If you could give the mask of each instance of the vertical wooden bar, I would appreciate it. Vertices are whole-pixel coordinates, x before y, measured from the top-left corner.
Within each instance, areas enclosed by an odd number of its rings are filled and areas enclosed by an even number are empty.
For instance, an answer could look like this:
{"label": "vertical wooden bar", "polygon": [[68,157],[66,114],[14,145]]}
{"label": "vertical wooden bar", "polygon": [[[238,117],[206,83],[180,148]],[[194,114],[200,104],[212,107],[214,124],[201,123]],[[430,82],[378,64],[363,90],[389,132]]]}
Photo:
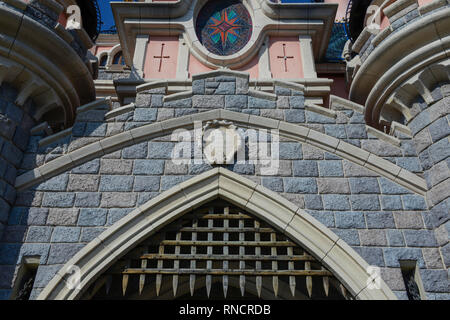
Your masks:
{"label": "vertical wooden bar", "polygon": [[[129,275],[127,274],[123,274],[122,280],[122,284],[123,296],[125,296],[129,280]],[[130,264],[130,261],[128,261],[125,267],[125,269],[129,268]]]}
{"label": "vertical wooden bar", "polygon": [[[175,298],[176,296],[179,278],[179,276],[180,275],[176,274],[174,275],[173,276],[172,282],[173,288],[173,294]],[[174,260],[174,270],[179,270],[179,264],[180,264],[179,260]],[[179,255],[180,253],[180,246],[178,245],[176,246],[175,247],[175,255]],[[176,241],[180,241],[181,239],[181,232],[177,232],[176,237]]]}
{"label": "vertical wooden bar", "polygon": [[[139,294],[141,295],[143,291],[145,284],[146,276],[145,274],[141,274],[139,277]],[[147,259],[142,259],[141,262],[141,267],[142,269],[146,269],[147,267]]]}
{"label": "vertical wooden bar", "polygon": [[[273,283],[274,295],[277,296],[278,294],[278,287],[279,289],[278,282],[278,276],[273,276]],[[272,271],[277,271],[278,269],[278,264],[276,260],[275,260],[273,261],[272,262]],[[277,256],[277,249],[276,247],[272,247],[271,250],[271,255],[273,256]],[[276,242],[276,233],[271,233],[271,240],[272,242]]]}
{"label": "vertical wooden bar", "polygon": [[[261,297],[262,283],[262,277],[260,276],[256,276],[256,285],[258,297],[259,298]],[[262,269],[261,261],[257,260],[255,264],[256,270],[259,271]],[[255,247],[255,256],[259,257],[260,255],[261,257],[261,247]],[[257,242],[261,241],[260,233],[259,232],[255,232],[255,242]],[[260,228],[260,224],[258,221],[254,221],[254,226],[257,230],[258,229]]]}
{"label": "vertical wooden bar", "polygon": [[[244,296],[245,292],[245,281],[246,283],[245,275],[240,275],[240,277],[239,282],[242,296]],[[239,261],[239,266],[240,270],[244,270],[245,268],[245,263],[244,259]],[[240,246],[239,249],[239,254],[242,256],[246,255],[245,254],[245,246]],[[245,241],[245,233],[241,231],[239,233],[239,241]],[[242,230],[244,229],[244,220],[239,220],[239,229]]]}
{"label": "vertical wooden bar", "polygon": [[[312,294],[312,277],[310,276],[306,276],[306,286],[309,297],[311,298]],[[310,261],[305,261],[305,270],[311,270],[311,266]]]}
{"label": "vertical wooden bar", "polygon": [[[322,280],[323,280],[323,284],[325,296],[328,297],[329,293],[329,277],[325,276],[324,276]],[[322,269],[322,270],[326,270],[323,266]]]}
{"label": "vertical wooden bar", "polygon": [[[295,298],[296,282],[295,276],[289,276],[289,284],[293,298],[294,296]],[[293,247],[288,247],[287,249],[287,253],[289,257],[293,257]],[[292,271],[294,270],[294,261],[289,261],[288,264],[288,269]]]}
{"label": "vertical wooden bar", "polygon": [[[228,275],[224,275],[223,278],[223,288],[224,296],[226,299],[228,287]],[[225,257],[229,255],[228,245],[227,247],[226,244],[223,248],[223,256]],[[225,259],[223,262],[223,269],[224,271],[228,270],[229,266],[229,262]],[[229,241],[229,233],[225,231],[223,234],[223,241],[225,242]],[[224,228],[226,231],[229,227],[229,220],[225,218],[224,221]],[[225,207],[224,210],[224,214],[225,216],[229,214],[229,207]]]}
{"label": "vertical wooden bar", "polygon": [[[194,294],[195,287],[196,275],[195,274],[191,274],[190,277],[190,291],[192,297]],[[193,219],[192,226],[194,229],[197,228],[198,224],[198,220],[197,217],[194,217]],[[195,259],[190,261],[190,267],[193,271],[196,267],[196,261]],[[192,232],[191,238],[193,242],[197,240],[197,232]],[[191,254],[195,256],[196,254],[196,248],[197,247],[193,246],[191,248]]]}
{"label": "vertical wooden bar", "polygon": [[[156,277],[156,295],[159,296],[160,291],[162,283],[162,274],[157,274]],[[157,269],[160,270],[163,268],[163,260],[158,260],[157,263]],[[162,245],[160,244],[158,252],[160,255],[164,254],[164,245]],[[165,239],[165,233],[163,238]]]}
{"label": "vertical wooden bar", "polygon": [[[207,295],[209,299],[211,289],[212,281],[212,275],[207,273],[206,278],[206,283]],[[209,272],[212,268],[212,260],[207,260],[207,264],[206,267]],[[213,253],[213,247],[211,246],[207,246],[207,255],[212,255]],[[212,232],[208,232],[207,241],[209,242],[213,241],[213,234]],[[208,226],[209,228],[213,228],[213,219],[208,219]],[[212,206],[209,210],[209,214],[214,214],[214,209]]]}

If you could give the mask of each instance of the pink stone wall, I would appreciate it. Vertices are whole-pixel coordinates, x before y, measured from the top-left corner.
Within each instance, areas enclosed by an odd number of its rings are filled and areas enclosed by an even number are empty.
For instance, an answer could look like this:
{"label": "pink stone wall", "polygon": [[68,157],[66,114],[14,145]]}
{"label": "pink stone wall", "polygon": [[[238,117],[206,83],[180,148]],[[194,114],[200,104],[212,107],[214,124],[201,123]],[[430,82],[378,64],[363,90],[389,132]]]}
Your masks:
{"label": "pink stone wall", "polygon": [[206,72],[213,71],[214,69],[208,67],[201,63],[194,55],[190,54],[189,61],[189,77],[191,78],[193,75]]}
{"label": "pink stone wall", "polygon": [[[290,79],[303,78],[304,76],[300,51],[300,43],[297,37],[270,37],[269,46],[270,68],[271,66],[272,77],[276,79]],[[287,58],[288,59],[283,59],[285,53]]]}
{"label": "pink stone wall", "polygon": [[244,66],[234,70],[238,71],[247,72],[250,74],[250,78],[253,79],[257,79],[259,76],[259,66],[258,68],[259,57],[257,53],[250,62]]}
{"label": "pink stone wall", "polygon": [[[147,50],[144,67],[144,77],[148,79],[175,79],[176,77],[178,55],[179,43],[179,38],[176,36],[150,36],[149,42],[147,45]],[[159,58],[163,47],[162,55],[163,59]]]}

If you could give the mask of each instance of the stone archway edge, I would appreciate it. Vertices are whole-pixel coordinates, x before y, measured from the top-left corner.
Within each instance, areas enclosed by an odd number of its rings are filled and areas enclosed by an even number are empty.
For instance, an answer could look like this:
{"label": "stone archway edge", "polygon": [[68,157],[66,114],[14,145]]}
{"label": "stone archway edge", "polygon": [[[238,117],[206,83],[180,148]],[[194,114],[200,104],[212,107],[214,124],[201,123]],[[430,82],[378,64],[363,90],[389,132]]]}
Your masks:
{"label": "stone archway edge", "polygon": [[[300,208],[277,194],[235,173],[223,168],[215,168],[182,183],[154,198],[130,213],[97,237],[76,254],[54,277],[39,295],[38,299],[76,299],[81,297],[83,293],[99,275],[106,271],[111,265],[136,245],[162,228],[191,210],[220,197],[240,207],[271,224],[307,250],[329,269],[351,293],[356,299],[397,299],[381,278],[377,289],[369,289],[368,284],[369,275],[367,270],[368,264],[349,246],[323,225]],[[71,275],[65,272],[72,266],[78,266],[80,270],[80,290],[76,290],[73,286],[66,286],[66,279]]]}
{"label": "stone archway edge", "polygon": [[403,186],[409,190],[421,195],[426,195],[427,187],[425,180],[414,174],[374,154],[336,138],[303,126],[273,119],[221,109],[216,109],[210,111],[194,114],[150,124],[129,130],[82,147],[23,174],[16,179],[16,190],[22,190],[47,180],[64,172],[89,161],[131,145],[166,135],[179,128],[192,129],[195,121],[228,120],[245,127],[268,129],[277,129],[280,136],[312,145],[323,150],[337,155],[345,159],[367,168]]}

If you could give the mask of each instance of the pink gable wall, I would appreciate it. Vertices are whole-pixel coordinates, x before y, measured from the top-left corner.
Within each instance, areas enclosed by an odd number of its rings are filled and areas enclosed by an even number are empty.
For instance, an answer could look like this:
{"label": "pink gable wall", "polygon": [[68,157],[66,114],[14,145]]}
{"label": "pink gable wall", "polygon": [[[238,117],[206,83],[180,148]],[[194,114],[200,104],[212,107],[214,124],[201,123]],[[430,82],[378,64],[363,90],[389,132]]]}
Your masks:
{"label": "pink gable wall", "polygon": [[[273,78],[284,79],[288,79],[303,78],[304,76],[302,65],[301,55],[300,50],[300,43],[297,37],[270,37],[269,46],[270,65]],[[285,64],[284,59],[278,57],[283,55],[283,45],[284,45],[286,56],[293,58],[286,59],[287,72],[285,69]]]}
{"label": "pink gable wall", "polygon": [[259,57],[258,55],[254,55],[256,56],[247,64],[240,68],[234,70],[238,71],[247,72],[250,74],[250,78],[253,79],[257,79],[259,75],[259,69],[258,67]]}
{"label": "pink gable wall", "polygon": [[[179,44],[179,40],[177,36],[169,37],[171,36],[151,36],[147,48],[144,69],[144,77],[147,78],[170,79],[175,79],[176,77]],[[161,56],[161,49],[163,46],[163,58],[161,63],[161,59],[156,57]]]}
{"label": "pink gable wall", "polygon": [[214,69],[208,67],[201,63],[196,57],[191,54],[190,53],[189,62],[189,77],[191,78],[193,75],[206,72],[213,71]]}

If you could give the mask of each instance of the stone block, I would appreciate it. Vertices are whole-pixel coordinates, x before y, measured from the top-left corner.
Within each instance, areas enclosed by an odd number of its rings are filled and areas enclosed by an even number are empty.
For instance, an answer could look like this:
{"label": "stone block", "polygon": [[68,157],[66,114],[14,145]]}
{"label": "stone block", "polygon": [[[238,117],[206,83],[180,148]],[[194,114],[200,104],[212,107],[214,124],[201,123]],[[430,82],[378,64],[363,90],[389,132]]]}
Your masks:
{"label": "stone block", "polygon": [[82,228],[82,230],[80,238],[80,242],[84,243],[88,243],[95,239],[95,238],[106,230],[106,228],[103,228],[90,227],[86,228]]}
{"label": "stone block", "polygon": [[381,248],[371,247],[351,247],[370,265],[381,267],[385,266],[385,263],[383,257],[383,251]]}
{"label": "stone block", "polygon": [[37,271],[35,280],[34,285],[35,288],[44,288],[52,279],[55,275],[63,266],[64,265],[42,265],[40,266],[39,266]]}
{"label": "stone block", "polygon": [[148,157],[152,159],[172,159],[173,157],[172,152],[175,146],[175,143],[171,142],[150,142],[149,145],[149,155]]}
{"label": "stone block", "polygon": [[205,80],[203,79],[199,79],[201,80],[193,80],[192,83],[192,91],[194,95],[201,95],[205,94]]}
{"label": "stone block", "polygon": [[133,176],[126,176],[106,175],[102,175],[101,178],[100,182],[99,191],[104,192],[121,192],[132,191],[133,186],[134,178]]}
{"label": "stone block", "polygon": [[242,109],[247,108],[247,102],[248,98],[247,95],[228,95],[226,96],[225,97],[225,108],[229,108]]}
{"label": "stone block", "polygon": [[21,245],[19,254],[14,254],[12,255],[13,259],[17,259],[16,260],[13,264],[17,263],[18,264],[22,262],[22,258],[25,256],[40,256],[40,264],[46,264],[48,257],[50,246],[50,244],[44,243],[46,244],[40,243],[26,243]]}
{"label": "stone block", "polygon": [[132,193],[114,192],[106,192],[102,194],[101,207],[104,208],[125,208],[134,207],[136,203],[137,198],[136,194]]}
{"label": "stone block", "polygon": [[123,175],[127,174],[127,175],[131,174],[132,170],[133,162],[132,160],[110,159],[102,159],[101,162],[100,170],[100,174],[123,174]]}
{"label": "stone block", "polygon": [[236,83],[234,82],[221,82],[215,91],[214,94],[219,95],[234,95],[236,92]]}
{"label": "stone block", "polygon": [[333,232],[340,238],[345,241],[348,245],[353,246],[358,246],[360,245],[360,241],[359,237],[358,232],[357,230],[345,229],[332,229]]}
{"label": "stone block", "polygon": [[319,164],[319,173],[321,177],[343,177],[344,175],[342,163],[342,161],[338,160],[329,160],[325,161],[320,161]]}
{"label": "stone block", "polygon": [[448,137],[450,134],[450,127],[446,118],[445,117],[439,119],[434,122],[428,127],[433,143],[435,143],[443,138]]}
{"label": "stone block", "polygon": [[78,242],[79,238],[80,238],[81,228],[77,227],[55,227],[52,235],[51,242],[56,243],[69,243]]}
{"label": "stone block", "polygon": [[124,159],[143,159],[147,158],[148,144],[147,142],[143,142],[123,149],[122,154]]}
{"label": "stone block", "polygon": [[134,209],[129,208],[125,209],[117,209],[113,208],[115,209],[109,209],[108,213],[107,224],[109,226],[113,225],[114,224],[131,212]]}
{"label": "stone block", "polygon": [[281,160],[291,160],[302,159],[302,146],[300,143],[292,142],[280,142],[279,145],[279,155]]}
{"label": "stone block", "polygon": [[283,192],[284,190],[283,183],[283,179],[278,177],[265,177],[267,178],[262,178],[262,185],[267,188],[273,191],[278,192]]}
{"label": "stone block", "polygon": [[76,224],[78,217],[78,209],[71,208],[69,209],[50,209],[48,214],[47,221],[47,225],[56,225],[54,226],[63,225],[76,225]]}
{"label": "stone block", "polygon": [[285,120],[286,122],[295,123],[304,123],[306,122],[305,117],[305,111],[301,109],[294,109],[290,110],[285,110]]}
{"label": "stone block", "polygon": [[350,187],[352,194],[379,194],[380,190],[377,178],[363,177],[365,178],[351,178],[349,179]]}
{"label": "stone block", "polygon": [[300,161],[293,161],[293,174],[294,176],[307,177],[317,177],[319,174],[317,163],[317,161],[311,160],[304,160]]}
{"label": "stone block", "polygon": [[42,204],[44,207],[55,208],[68,208],[72,207],[74,202],[75,196],[76,195],[72,193],[60,192],[47,192],[46,194],[45,192],[43,199]]}
{"label": "stone block", "polygon": [[434,231],[428,230],[404,230],[403,232],[405,240],[406,240],[406,245],[409,247],[435,247],[438,245],[434,233]]}
{"label": "stone block", "polygon": [[450,155],[450,143],[448,139],[441,139],[441,140],[431,145],[428,149],[430,155],[432,160],[433,160],[433,164],[435,164],[443,160],[447,159]]}
{"label": "stone block", "polygon": [[42,243],[49,242],[52,233],[52,229],[54,228],[42,226],[32,226],[28,229],[26,241],[32,243]]}
{"label": "stone block", "polygon": [[136,108],[134,112],[134,114],[133,121],[138,122],[149,122],[156,121],[157,117],[157,112],[159,111],[155,108]]}
{"label": "stone block", "polygon": [[421,249],[417,248],[384,248],[383,251],[386,264],[387,267],[393,267],[400,268],[399,260],[413,260],[417,261],[419,268],[424,268],[425,266]]}
{"label": "stone block", "polygon": [[106,222],[107,214],[108,211],[105,209],[81,209],[80,211],[80,215],[78,219],[78,225],[81,226],[104,226]]}
{"label": "stone block", "polygon": [[100,160],[98,159],[94,159],[79,166],[74,168],[71,172],[77,174],[96,174],[99,172],[100,164]]}
{"label": "stone block", "polygon": [[384,195],[386,196],[381,196],[380,201],[381,199],[381,204],[382,210],[387,210],[385,211],[392,210],[402,210],[403,208],[401,198],[399,195]]}
{"label": "stone block", "polygon": [[106,135],[107,125],[106,123],[89,122],[89,123],[86,124],[86,128],[84,134],[84,136],[89,137],[103,137]]}
{"label": "stone block", "polygon": [[378,178],[382,194],[407,194],[411,193],[410,191],[394,182],[390,180],[383,177]]}
{"label": "stone block", "polygon": [[407,158],[398,158],[396,162],[397,165],[409,171],[414,172],[422,172],[423,170],[418,158],[414,157],[411,157]]}
{"label": "stone block", "polygon": [[319,194],[348,194],[350,193],[350,189],[349,184],[347,179],[339,178],[320,178],[318,179],[317,179]]}
{"label": "stone block", "polygon": [[98,207],[100,204],[101,193],[89,192],[78,192],[80,193],[76,193],[75,203],[75,207],[92,208]]}
{"label": "stone block", "polygon": [[70,191],[76,191],[91,192],[96,191],[98,190],[99,182],[99,176],[93,175],[76,175],[72,174],[70,176],[67,190]]}
{"label": "stone block", "polygon": [[337,228],[350,229],[359,229],[366,228],[366,223],[364,218],[364,214],[361,212],[336,212],[335,214],[336,226]]}
{"label": "stone block", "polygon": [[133,171],[134,174],[139,175],[161,175],[164,173],[164,169],[165,161],[163,160],[135,160]]}
{"label": "stone block", "polygon": [[359,230],[359,235],[362,247],[363,246],[386,246],[388,245],[385,230],[379,229],[370,229],[368,230]]}
{"label": "stone block", "polygon": [[441,161],[441,162],[433,166],[429,171],[425,172],[425,178],[429,187],[432,187],[449,178],[450,178],[450,170],[446,161]]}
{"label": "stone block", "polygon": [[366,129],[365,124],[351,124],[345,126],[346,131],[348,139],[367,139],[367,133]]}
{"label": "stone block", "polygon": [[440,252],[438,248],[424,248],[422,251],[427,268],[436,269],[441,269],[445,267],[441,258],[441,256]]}
{"label": "stone block", "polygon": [[311,194],[317,193],[317,184],[315,179],[313,178],[283,178],[284,182],[285,190],[285,192],[292,193],[313,193]]}
{"label": "stone block", "polygon": [[68,183],[69,178],[68,174],[61,174],[63,175],[56,176],[37,186],[36,187],[35,189],[39,191],[65,191],[66,188]]}
{"label": "stone block", "polygon": [[151,107],[154,108],[159,108],[163,106],[163,95],[155,94],[153,94],[151,100]]}
{"label": "stone block", "polygon": [[248,96],[248,106],[249,108],[258,109],[275,109],[276,107],[276,102],[274,101],[264,99],[250,96]]}
{"label": "stone block", "polygon": [[420,270],[420,274],[421,278],[425,291],[430,292],[437,292],[448,293],[450,289],[447,271],[445,270],[440,270],[424,269]]}
{"label": "stone block", "polygon": [[289,103],[291,108],[293,109],[297,109],[304,108],[305,100],[304,96],[302,95],[296,95],[294,96],[290,96],[289,99]]}
{"label": "stone block", "polygon": [[335,119],[312,111],[306,110],[305,115],[306,113],[306,122],[309,123],[314,124],[312,123],[323,124],[335,124]]}
{"label": "stone block", "polygon": [[400,268],[382,268],[381,271],[381,276],[391,290],[405,290],[405,286],[402,273]]}
{"label": "stone block", "polygon": [[303,155],[303,159],[308,160],[320,160],[324,159],[324,152],[321,150],[313,146],[307,144],[303,144],[302,147]]}
{"label": "stone block", "polygon": [[387,230],[386,233],[388,241],[388,245],[392,247],[404,247],[405,245],[405,243],[403,235],[401,231],[399,230]]}
{"label": "stone block", "polygon": [[[208,109],[225,108],[225,96],[221,95],[194,95],[192,98],[192,107],[195,108],[204,109]],[[187,108],[191,107],[191,105],[187,106],[186,104],[185,108]]]}
{"label": "stone block", "polygon": [[361,210],[362,211],[376,211],[380,210],[380,204],[379,199],[377,195],[352,195],[350,201],[351,199],[351,202],[352,210],[357,211]]}
{"label": "stone block", "polygon": [[305,208],[312,210],[323,210],[323,205],[322,200],[320,195],[316,195],[308,194],[304,197],[305,204]]}
{"label": "stone block", "polygon": [[160,185],[160,177],[154,176],[148,176],[150,177],[144,176],[137,176],[135,180],[134,187],[134,191],[139,192],[144,192],[159,191]]}
{"label": "stone block", "polygon": [[201,164],[190,164],[189,167],[189,174],[192,175],[197,175],[210,170],[212,169],[212,166],[209,164],[205,162]]}
{"label": "stone block", "polygon": [[49,255],[48,260],[48,264],[63,264],[67,262],[69,260],[84,247],[84,244],[52,244],[51,246]]}
{"label": "stone block", "polygon": [[405,210],[427,210],[427,205],[425,200],[422,196],[416,195],[402,195],[403,205]]}
{"label": "stone block", "polygon": [[189,179],[191,177],[189,176],[163,176],[161,179],[161,191],[165,191],[168,190],[182,182]]}
{"label": "stone block", "polygon": [[325,125],[324,128],[325,130],[325,134],[332,136],[339,139],[346,139],[347,137],[346,131],[344,125],[339,124],[335,125],[334,124],[332,125]]}
{"label": "stone block", "polygon": [[324,225],[325,226],[329,228],[333,228],[335,227],[335,223],[334,216],[333,212],[319,211],[309,211],[308,213],[314,218]]}
{"label": "stone block", "polygon": [[339,211],[350,210],[350,206],[348,196],[342,195],[328,194],[324,194],[323,197],[324,208],[327,210],[335,210]]}

